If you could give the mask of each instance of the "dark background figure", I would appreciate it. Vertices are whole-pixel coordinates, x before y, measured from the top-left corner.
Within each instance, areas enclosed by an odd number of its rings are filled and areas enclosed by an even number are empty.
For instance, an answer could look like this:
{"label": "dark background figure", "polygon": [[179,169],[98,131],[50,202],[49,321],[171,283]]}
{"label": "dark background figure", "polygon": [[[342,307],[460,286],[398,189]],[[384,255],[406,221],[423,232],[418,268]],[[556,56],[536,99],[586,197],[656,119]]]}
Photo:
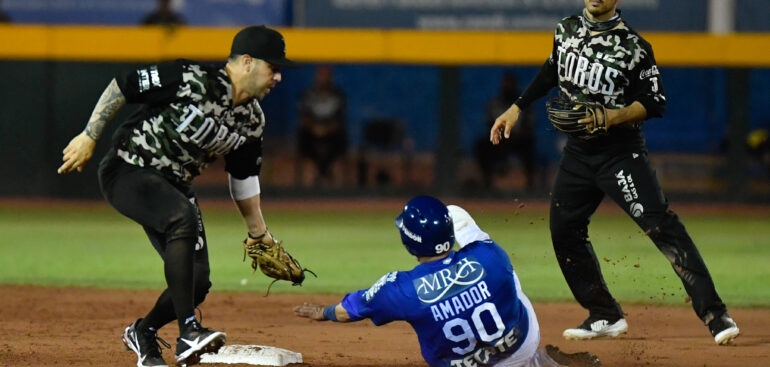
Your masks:
{"label": "dark background figure", "polygon": [[767,129],[761,128],[751,130],[746,139],[746,145],[750,156],[753,161],[761,167],[764,167],[765,171],[764,174],[768,177],[770,177],[770,133]]}
{"label": "dark background figure", "polygon": [[3,7],[2,0],[0,0],[0,23],[10,23],[11,21],[11,19],[7,13],[2,9]]}
{"label": "dark background figure", "polygon": [[316,68],[314,84],[309,87],[302,93],[299,103],[299,113],[300,125],[298,135],[298,150],[300,158],[299,166],[301,173],[305,160],[310,160],[315,166],[317,174],[315,179],[316,183],[330,184],[333,180],[333,165],[347,153],[347,136],[346,129],[347,101],[345,93],[333,82],[333,70],[331,66],[323,65]]}
{"label": "dark background figure", "polygon": [[162,25],[167,26],[182,25],[186,24],[184,18],[173,10],[170,5],[171,0],[157,0],[157,5],[155,10],[144,17],[141,22],[142,25]]}
{"label": "dark background figure", "polygon": [[[502,141],[498,146],[491,144],[486,134],[477,140],[475,144],[475,152],[477,161],[482,172],[483,184],[488,188],[493,186],[495,177],[506,174],[511,167],[509,160],[512,155],[517,155],[524,169],[526,180],[526,190],[532,190],[535,185],[536,170],[535,139],[534,133],[535,117],[531,110],[522,113],[519,122],[512,128],[510,139]],[[516,77],[512,72],[506,72],[501,80],[499,94],[492,99],[487,104],[484,123],[487,129],[491,128],[496,118],[508,109],[516,100],[520,94]]]}

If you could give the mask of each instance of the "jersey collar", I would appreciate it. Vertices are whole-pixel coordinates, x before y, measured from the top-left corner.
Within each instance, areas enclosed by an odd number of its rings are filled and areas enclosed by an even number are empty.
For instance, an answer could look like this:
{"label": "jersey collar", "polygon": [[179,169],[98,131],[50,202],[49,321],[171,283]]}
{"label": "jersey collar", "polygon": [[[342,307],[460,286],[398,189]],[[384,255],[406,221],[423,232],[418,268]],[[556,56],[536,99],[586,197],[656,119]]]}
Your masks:
{"label": "jersey collar", "polygon": [[606,31],[612,29],[618,25],[622,21],[621,16],[621,11],[617,8],[616,13],[613,17],[606,21],[593,21],[588,18],[586,14],[586,9],[584,9],[582,13],[581,18],[585,26],[591,31],[597,32],[601,32]]}

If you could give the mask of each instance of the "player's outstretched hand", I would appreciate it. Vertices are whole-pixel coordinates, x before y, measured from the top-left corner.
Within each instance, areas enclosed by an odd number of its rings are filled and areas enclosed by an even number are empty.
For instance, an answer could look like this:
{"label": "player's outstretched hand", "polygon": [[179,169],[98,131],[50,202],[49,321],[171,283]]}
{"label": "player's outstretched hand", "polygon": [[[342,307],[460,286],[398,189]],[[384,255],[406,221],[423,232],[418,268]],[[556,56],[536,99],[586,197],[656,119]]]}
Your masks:
{"label": "player's outstretched hand", "polygon": [[60,174],[65,174],[77,169],[78,172],[82,172],[84,165],[89,161],[93,154],[96,143],[97,142],[83,132],[82,133],[74,137],[64,149],[62,160],[64,163],[58,168],[57,172]]}
{"label": "player's outstretched hand", "polygon": [[499,144],[503,138],[509,138],[511,130],[517,121],[521,110],[517,105],[514,104],[496,119],[490,131],[490,141],[495,145]]}
{"label": "player's outstretched hand", "polygon": [[303,305],[295,306],[293,310],[296,316],[308,318],[319,321],[325,320],[323,313],[325,307],[317,304],[305,302]]}

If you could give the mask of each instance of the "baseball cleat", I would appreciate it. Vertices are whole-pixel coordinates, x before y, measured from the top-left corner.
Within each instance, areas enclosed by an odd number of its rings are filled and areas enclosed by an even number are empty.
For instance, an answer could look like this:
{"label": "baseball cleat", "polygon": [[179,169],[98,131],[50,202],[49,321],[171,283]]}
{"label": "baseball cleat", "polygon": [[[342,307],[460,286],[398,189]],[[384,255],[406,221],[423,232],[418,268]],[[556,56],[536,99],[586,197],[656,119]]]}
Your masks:
{"label": "baseball cleat", "polygon": [[563,338],[570,340],[576,340],[591,339],[601,337],[614,337],[627,332],[628,326],[625,319],[621,318],[616,321],[612,322],[606,319],[598,319],[590,317],[579,326],[575,328],[566,329],[563,333]]}
{"label": "baseball cleat", "polygon": [[188,366],[200,363],[200,355],[207,353],[215,353],[225,344],[226,338],[225,333],[204,328],[195,320],[177,340],[176,355],[176,363],[180,366]]}
{"label": "baseball cleat", "polygon": [[719,345],[725,345],[731,343],[740,333],[739,329],[731,317],[726,312],[723,315],[710,321],[708,325],[710,331],[715,341]]}
{"label": "baseball cleat", "polygon": [[137,367],[169,367],[163,359],[161,355],[161,350],[158,341],[168,348],[172,347],[168,343],[158,337],[156,332],[140,331],[136,328],[141,319],[139,319],[125,329],[121,337],[126,349],[134,351],[138,355]]}

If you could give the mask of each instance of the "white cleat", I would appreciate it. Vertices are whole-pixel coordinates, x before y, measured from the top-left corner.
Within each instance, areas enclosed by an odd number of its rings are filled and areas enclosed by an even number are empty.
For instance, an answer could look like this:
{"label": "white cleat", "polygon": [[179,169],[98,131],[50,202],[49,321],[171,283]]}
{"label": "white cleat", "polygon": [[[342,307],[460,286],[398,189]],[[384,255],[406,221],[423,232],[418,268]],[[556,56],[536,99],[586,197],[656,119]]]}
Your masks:
{"label": "white cleat", "polygon": [[600,337],[615,337],[623,333],[626,333],[628,329],[628,325],[624,317],[612,323],[605,319],[593,319],[589,317],[583,324],[575,328],[566,329],[563,333],[563,338],[570,340],[579,340],[592,339]]}

